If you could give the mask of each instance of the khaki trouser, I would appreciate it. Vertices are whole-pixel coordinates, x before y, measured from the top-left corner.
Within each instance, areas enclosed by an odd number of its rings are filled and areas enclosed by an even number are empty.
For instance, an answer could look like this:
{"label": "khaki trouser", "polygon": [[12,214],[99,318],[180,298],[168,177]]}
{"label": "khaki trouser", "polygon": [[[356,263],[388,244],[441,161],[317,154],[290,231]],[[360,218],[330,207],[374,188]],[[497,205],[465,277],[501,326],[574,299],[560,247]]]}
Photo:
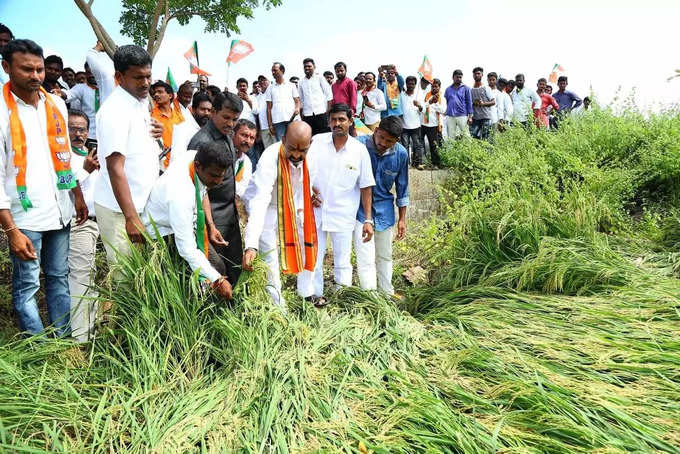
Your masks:
{"label": "khaki trouser", "polygon": [[260,132],[261,138],[265,149],[271,145],[277,142],[277,140],[275,136],[271,134],[271,132],[267,129],[261,129]]}
{"label": "khaki trouser", "polygon": [[119,256],[126,256],[130,254],[131,244],[125,230],[125,218],[122,212],[118,212],[114,211],[95,203],[95,210],[100,232],[106,251],[109,268],[114,270],[112,276],[114,280],[121,280],[120,272],[115,269],[116,264]]}
{"label": "khaki trouser", "polygon": [[95,270],[96,247],[99,231],[97,223],[93,220],[88,219],[85,223],[79,226],[73,223],[71,227],[68,263],[69,267],[69,276],[68,280],[71,299],[70,307],[72,336],[79,342],[87,342],[91,336],[97,314],[97,291],[92,287]]}
{"label": "khaki trouser", "polygon": [[377,129],[380,123],[380,121],[377,122],[372,124],[366,124],[367,128],[373,132]]}
{"label": "khaki trouser", "polygon": [[471,136],[468,124],[468,116],[461,116],[451,117],[446,117],[447,127],[447,133],[449,138],[467,137],[471,137]]}

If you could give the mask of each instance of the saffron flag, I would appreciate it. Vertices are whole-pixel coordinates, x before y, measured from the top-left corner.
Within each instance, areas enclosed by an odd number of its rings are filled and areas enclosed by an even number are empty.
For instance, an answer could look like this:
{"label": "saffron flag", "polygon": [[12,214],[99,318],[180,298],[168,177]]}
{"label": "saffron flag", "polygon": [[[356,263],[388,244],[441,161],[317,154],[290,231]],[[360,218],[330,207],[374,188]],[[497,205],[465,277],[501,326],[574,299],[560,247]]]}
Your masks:
{"label": "saffron flag", "polygon": [[189,61],[190,65],[190,73],[193,74],[203,75],[210,76],[210,74],[199,67],[199,61],[198,54],[197,43],[198,42],[194,41],[193,45],[188,51],[184,53],[184,57]]}
{"label": "saffron flag", "polygon": [[229,53],[226,61],[231,64],[232,63],[236,63],[250,54],[254,51],[254,49],[251,44],[245,41],[241,40],[232,40]]}
{"label": "saffron flag", "polygon": [[549,82],[553,84],[556,84],[558,79],[558,73],[562,73],[566,70],[560,65],[556,63],[553,68],[551,73],[550,74],[549,78]]}
{"label": "saffron flag", "polygon": [[169,67],[168,68],[165,81],[171,86],[174,92],[178,92],[178,87],[176,83]]}
{"label": "saffron flag", "polygon": [[424,56],[423,61],[421,65],[418,70],[418,74],[423,78],[424,78],[430,82],[432,82],[433,78],[433,73],[432,66],[427,56]]}

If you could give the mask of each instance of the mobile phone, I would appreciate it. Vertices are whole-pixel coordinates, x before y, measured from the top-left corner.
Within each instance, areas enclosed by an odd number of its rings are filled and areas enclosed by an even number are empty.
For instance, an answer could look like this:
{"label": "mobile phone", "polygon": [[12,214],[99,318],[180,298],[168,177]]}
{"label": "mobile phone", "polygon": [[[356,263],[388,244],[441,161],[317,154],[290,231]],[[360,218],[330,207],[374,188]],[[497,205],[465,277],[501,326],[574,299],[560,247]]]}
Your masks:
{"label": "mobile phone", "polygon": [[88,150],[90,152],[94,154],[96,154],[97,148],[97,141],[96,139],[88,138],[85,142],[85,146]]}

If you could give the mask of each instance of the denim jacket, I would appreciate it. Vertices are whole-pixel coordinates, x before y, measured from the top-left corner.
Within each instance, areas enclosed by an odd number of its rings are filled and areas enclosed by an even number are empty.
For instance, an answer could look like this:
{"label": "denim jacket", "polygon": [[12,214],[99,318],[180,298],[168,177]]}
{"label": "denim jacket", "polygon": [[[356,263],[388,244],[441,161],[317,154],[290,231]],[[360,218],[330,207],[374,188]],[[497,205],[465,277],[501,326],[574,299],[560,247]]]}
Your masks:
{"label": "denim jacket", "polygon": [[[408,173],[409,163],[408,152],[400,143],[396,143],[394,147],[387,151],[382,156],[378,154],[372,135],[357,136],[357,139],[365,145],[369,153],[376,184],[373,188],[373,194],[372,213],[376,231],[385,231],[396,223],[394,204],[395,198],[391,191],[392,187],[396,185],[396,203],[398,207],[404,207],[409,205]],[[356,219],[362,224],[365,220],[363,205],[360,203]]]}

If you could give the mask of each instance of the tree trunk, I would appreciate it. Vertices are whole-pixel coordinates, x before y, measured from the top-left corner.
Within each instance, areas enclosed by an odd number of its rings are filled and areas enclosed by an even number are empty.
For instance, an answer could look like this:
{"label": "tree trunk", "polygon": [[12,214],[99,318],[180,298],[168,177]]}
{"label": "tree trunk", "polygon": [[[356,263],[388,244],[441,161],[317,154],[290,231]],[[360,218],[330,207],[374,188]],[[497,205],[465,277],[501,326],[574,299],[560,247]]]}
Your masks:
{"label": "tree trunk", "polygon": [[101,43],[109,57],[112,58],[117,46],[113,40],[92,12],[91,7],[93,0],[87,2],[84,0],[74,0],[75,3],[90,23],[93,30],[97,38]]}

